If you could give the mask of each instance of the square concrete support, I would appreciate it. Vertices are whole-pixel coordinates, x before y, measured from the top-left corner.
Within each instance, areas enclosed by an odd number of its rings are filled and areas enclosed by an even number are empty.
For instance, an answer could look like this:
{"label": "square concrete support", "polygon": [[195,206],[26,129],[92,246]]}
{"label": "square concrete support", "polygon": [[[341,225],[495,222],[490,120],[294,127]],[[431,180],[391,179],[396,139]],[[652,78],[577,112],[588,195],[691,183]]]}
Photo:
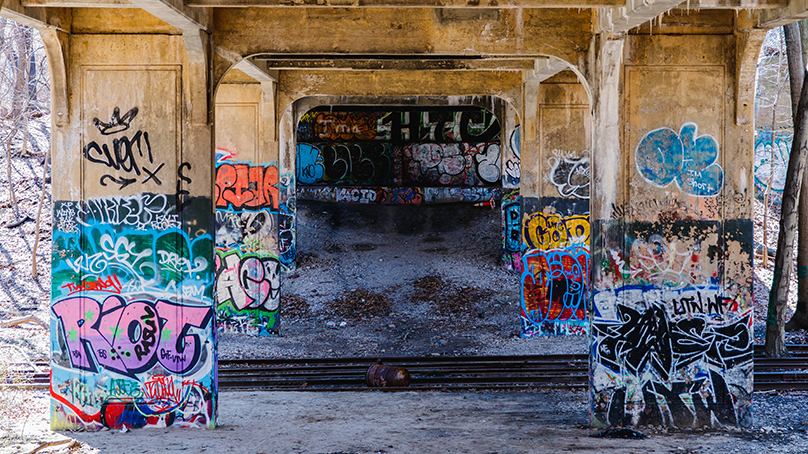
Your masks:
{"label": "square concrete support", "polygon": [[70,122],[54,129],[53,170],[54,219],[52,274],[51,337],[52,354],[51,425],[54,429],[87,430],[174,426],[214,427],[216,421],[217,389],[216,377],[217,359],[213,299],[212,160],[210,126],[191,122],[183,81],[188,70],[184,39],[176,35],[70,35],[65,60]]}
{"label": "square concrete support", "polygon": [[601,46],[596,118],[596,149],[593,155],[593,217],[592,228],[593,298],[591,338],[591,395],[593,426],[662,425],[681,427],[751,426],[753,334],[752,315],[751,129],[736,126],[734,98],[728,95],[736,92],[735,40],[732,35],[698,36],[636,36],[625,37],[625,45],[610,41]]}

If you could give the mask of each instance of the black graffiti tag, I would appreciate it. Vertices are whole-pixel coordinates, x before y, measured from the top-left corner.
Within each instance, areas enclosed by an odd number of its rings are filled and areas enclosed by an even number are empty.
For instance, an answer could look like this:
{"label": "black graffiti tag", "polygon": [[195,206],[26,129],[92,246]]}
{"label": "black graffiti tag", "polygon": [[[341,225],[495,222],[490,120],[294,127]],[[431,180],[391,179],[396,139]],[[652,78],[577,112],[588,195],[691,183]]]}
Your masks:
{"label": "black graffiti tag", "polygon": [[[112,140],[112,147],[105,143],[99,144],[93,140],[83,148],[83,154],[88,161],[106,166],[108,168],[124,172],[127,176],[116,176],[105,174],[100,179],[100,184],[106,187],[108,181],[119,185],[120,190],[136,182],[138,177],[143,176],[142,184],[152,181],[159,185],[163,185],[157,173],[164,167],[164,163],[160,163],[157,167],[152,167],[155,163],[149,139],[149,132],[137,131],[134,135],[117,137]],[[119,107],[115,107],[109,123],[105,123],[97,118],[93,118],[93,123],[98,129],[101,134],[106,136],[121,133],[129,129],[131,121],[137,116],[138,110],[136,106],[121,117]],[[147,161],[138,163],[139,158]],[[147,168],[146,164],[154,169]]]}

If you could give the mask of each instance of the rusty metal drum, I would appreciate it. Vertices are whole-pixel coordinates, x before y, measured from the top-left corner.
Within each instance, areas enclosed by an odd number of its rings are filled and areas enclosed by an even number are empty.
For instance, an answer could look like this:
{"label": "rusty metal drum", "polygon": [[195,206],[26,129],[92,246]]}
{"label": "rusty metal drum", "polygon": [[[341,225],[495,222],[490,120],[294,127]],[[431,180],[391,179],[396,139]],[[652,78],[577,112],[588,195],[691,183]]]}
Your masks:
{"label": "rusty metal drum", "polygon": [[410,376],[408,370],[404,368],[395,366],[389,366],[380,364],[376,364],[369,367],[366,373],[366,382],[369,387],[408,387]]}

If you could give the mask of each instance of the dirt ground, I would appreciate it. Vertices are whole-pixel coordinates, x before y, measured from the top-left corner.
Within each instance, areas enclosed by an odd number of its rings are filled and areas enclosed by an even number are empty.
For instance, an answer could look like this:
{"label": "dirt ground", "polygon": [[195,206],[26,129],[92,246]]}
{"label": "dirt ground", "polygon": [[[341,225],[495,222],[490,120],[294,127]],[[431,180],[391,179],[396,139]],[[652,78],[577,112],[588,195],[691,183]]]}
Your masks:
{"label": "dirt ground", "polygon": [[[225,392],[220,394],[220,427],[214,430],[169,428],[87,433],[55,433],[47,431],[47,396],[44,392],[31,399],[36,411],[27,421],[26,438],[7,439],[0,444],[0,453],[29,453],[49,442],[65,442],[39,451],[43,453],[79,453],[83,454],[163,452],[268,454],[273,453],[361,454],[378,453],[543,453],[576,452],[707,454],[713,453],[808,453],[808,422],[804,416],[806,393],[794,393],[778,395],[756,394],[757,428],[749,431],[712,431],[690,430],[668,432],[660,428],[639,429],[646,439],[607,439],[592,436],[600,431],[588,428],[586,391],[551,391],[495,392],[422,392],[385,393],[381,392]],[[801,414],[793,425],[792,414]]]}
{"label": "dirt ground", "polygon": [[459,204],[416,206],[345,205],[300,201],[298,205],[298,269],[285,280],[282,287],[280,338],[264,338],[225,334],[220,336],[219,354],[221,358],[322,356],[326,357],[428,355],[502,355],[587,352],[587,339],[583,336],[519,339],[519,274],[503,269],[499,263],[501,243],[500,210]]}

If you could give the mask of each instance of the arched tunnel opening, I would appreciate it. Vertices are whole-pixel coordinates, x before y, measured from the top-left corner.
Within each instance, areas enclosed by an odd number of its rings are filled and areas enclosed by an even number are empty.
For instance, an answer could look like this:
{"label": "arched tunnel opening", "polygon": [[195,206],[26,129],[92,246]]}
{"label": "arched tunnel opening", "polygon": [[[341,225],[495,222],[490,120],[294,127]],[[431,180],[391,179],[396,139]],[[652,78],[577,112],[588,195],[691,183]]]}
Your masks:
{"label": "arched tunnel opening", "polygon": [[[221,85],[217,99],[217,303],[222,357],[307,357],[515,355],[585,352],[587,347],[589,168],[589,106],[586,93],[573,71],[564,71],[541,83],[533,120],[538,123],[535,149],[526,165],[521,156],[522,126],[516,110],[497,96],[453,97],[368,98],[312,97],[294,102],[287,128],[295,140],[282,140],[278,163],[264,157],[248,134],[263,135],[258,107],[245,114],[245,100],[259,98],[260,89],[239,79]],[[523,166],[541,177],[525,199],[520,188]],[[278,189],[266,189],[264,199],[245,203],[238,196],[268,185],[275,177]],[[238,123],[252,128],[247,135],[228,133],[225,125]],[[243,334],[277,334],[273,337],[241,338]],[[277,272],[277,284],[269,278]]]}

